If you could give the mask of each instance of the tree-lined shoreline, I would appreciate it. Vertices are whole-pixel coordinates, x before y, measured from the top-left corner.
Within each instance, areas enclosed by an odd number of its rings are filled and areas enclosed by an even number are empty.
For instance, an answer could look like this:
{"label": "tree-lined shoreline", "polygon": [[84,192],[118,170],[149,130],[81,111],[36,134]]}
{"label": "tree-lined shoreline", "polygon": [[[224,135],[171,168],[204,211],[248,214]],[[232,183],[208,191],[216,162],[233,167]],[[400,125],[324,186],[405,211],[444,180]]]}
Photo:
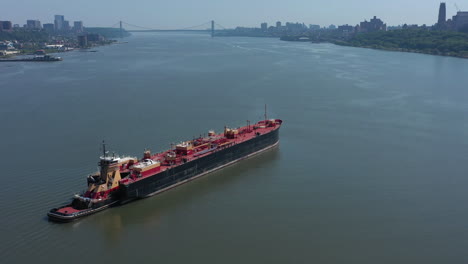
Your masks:
{"label": "tree-lined shoreline", "polygon": [[463,58],[468,58],[468,34],[460,32],[430,30],[418,28],[416,29],[406,29],[386,31],[379,31],[368,33],[359,33],[349,37],[343,37],[337,34],[304,35],[300,36],[285,36],[280,39],[287,41],[300,41],[323,42],[327,42],[342,46],[346,46],[366,48],[394,51],[418,53],[445,56],[449,56]]}

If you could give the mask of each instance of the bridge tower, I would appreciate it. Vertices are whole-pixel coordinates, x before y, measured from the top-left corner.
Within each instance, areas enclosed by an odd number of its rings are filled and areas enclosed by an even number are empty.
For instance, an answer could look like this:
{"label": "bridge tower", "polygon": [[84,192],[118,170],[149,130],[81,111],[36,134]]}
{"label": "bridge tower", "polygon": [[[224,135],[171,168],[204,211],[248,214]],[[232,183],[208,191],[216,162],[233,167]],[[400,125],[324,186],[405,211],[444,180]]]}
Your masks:
{"label": "bridge tower", "polygon": [[214,37],[215,29],[215,22],[213,19],[211,22],[211,37]]}
{"label": "bridge tower", "polygon": [[120,38],[123,38],[123,34],[122,21],[120,21]]}

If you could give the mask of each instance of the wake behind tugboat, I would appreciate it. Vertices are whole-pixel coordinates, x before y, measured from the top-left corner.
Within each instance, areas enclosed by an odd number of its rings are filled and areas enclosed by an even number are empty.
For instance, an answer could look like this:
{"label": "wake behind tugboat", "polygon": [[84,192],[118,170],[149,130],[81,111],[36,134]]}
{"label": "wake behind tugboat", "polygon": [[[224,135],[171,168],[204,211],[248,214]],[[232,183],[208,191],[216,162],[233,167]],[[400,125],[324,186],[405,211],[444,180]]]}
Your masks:
{"label": "wake behind tugboat", "polygon": [[116,205],[120,205],[134,200],[151,196],[160,193],[247,158],[260,153],[277,145],[279,141],[279,130],[283,121],[279,119],[267,119],[254,124],[235,129],[225,128],[223,134],[217,134],[213,131],[209,131],[208,136],[180,143],[173,148],[164,152],[152,155],[149,150],[144,152],[144,156],[141,160],[131,157],[124,157],[108,156],[104,144],[103,151],[99,164],[100,171],[88,176],[88,188],[86,192],[75,196],[70,204],[57,208],[52,209],[47,213],[50,220],[55,221],[68,222],[103,210]]}

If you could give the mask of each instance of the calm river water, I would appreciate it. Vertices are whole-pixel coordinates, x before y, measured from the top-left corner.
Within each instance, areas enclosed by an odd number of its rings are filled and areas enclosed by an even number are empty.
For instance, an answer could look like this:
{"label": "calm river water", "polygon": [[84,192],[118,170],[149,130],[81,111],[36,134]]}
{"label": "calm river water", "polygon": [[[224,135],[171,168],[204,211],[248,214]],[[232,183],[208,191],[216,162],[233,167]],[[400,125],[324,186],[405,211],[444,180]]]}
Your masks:
{"label": "calm river water", "polygon": [[[2,263],[189,263],[468,263],[468,60],[454,58],[343,47],[326,44],[294,43],[265,38],[214,38],[201,34],[159,33],[140,33],[126,39],[128,43],[97,48],[97,53],[78,52],[63,53],[64,61],[56,63],[0,63],[0,150],[2,189],[0,193],[0,253]],[[269,116],[284,119],[280,147],[160,195],[108,210],[69,224],[56,224],[47,221],[46,212],[51,208],[67,202],[74,193],[85,189],[87,174],[96,170],[101,140],[105,139],[115,153],[141,156],[145,147],[157,152],[166,149],[173,143],[206,133],[210,129],[221,131],[225,125],[237,126],[262,118],[264,104],[268,104]]]}

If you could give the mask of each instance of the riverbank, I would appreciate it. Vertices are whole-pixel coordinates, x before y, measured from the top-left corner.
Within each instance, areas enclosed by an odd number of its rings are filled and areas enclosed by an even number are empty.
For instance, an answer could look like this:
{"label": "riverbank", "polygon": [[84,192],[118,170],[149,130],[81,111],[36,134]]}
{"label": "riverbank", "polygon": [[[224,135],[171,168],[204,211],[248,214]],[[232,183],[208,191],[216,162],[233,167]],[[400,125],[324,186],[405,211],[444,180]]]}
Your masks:
{"label": "riverbank", "polygon": [[19,55],[41,55],[53,53],[65,52],[77,49],[88,48],[113,44],[117,43],[116,37],[126,37],[130,35],[127,31],[111,28],[86,28],[84,32],[78,33],[70,31],[70,32],[53,33],[42,30],[38,31],[23,29],[17,29],[10,31],[0,31],[0,58],[10,58]]}
{"label": "riverbank", "polygon": [[339,41],[334,41],[336,42],[328,42],[336,45],[343,46],[371,49],[389,51],[398,52],[402,52],[415,53],[431,55],[440,56],[444,56],[461,58],[468,59],[468,54],[464,53],[463,54],[455,53],[446,52],[448,53],[437,51],[420,50],[414,49],[400,48],[396,48],[380,46],[372,45],[374,46],[358,45],[351,45],[348,43],[343,42]]}
{"label": "riverbank", "polygon": [[468,58],[468,34],[464,33],[448,31],[436,31],[417,29],[404,29],[406,30],[382,31],[363,34],[358,34],[348,40],[340,41],[335,41],[335,44],[346,46],[369,48],[393,51],[397,51],[418,53],[445,56],[449,56],[463,58]]}
{"label": "riverbank", "polygon": [[358,47],[392,51],[417,53],[444,56],[448,56],[462,58],[468,58],[468,34],[459,32],[445,31],[439,31],[423,29],[401,29],[403,30],[381,31],[366,33],[360,33],[349,36],[345,36],[337,34],[330,34],[295,36],[283,36],[280,40],[287,41],[309,41],[315,43],[320,43],[327,42],[342,46]]}
{"label": "riverbank", "polygon": [[[93,48],[110,45],[115,44],[122,44],[122,42],[118,42],[117,40],[106,40],[98,43],[93,43],[93,45],[85,47],[66,47],[68,48],[61,50],[61,49],[23,49],[19,50],[18,49],[19,53],[5,55],[5,56],[0,55],[0,59],[10,59],[18,56],[31,55],[42,55],[53,54],[69,52],[78,50],[79,51],[84,51],[89,50]],[[38,53],[39,50],[42,52]]]}

